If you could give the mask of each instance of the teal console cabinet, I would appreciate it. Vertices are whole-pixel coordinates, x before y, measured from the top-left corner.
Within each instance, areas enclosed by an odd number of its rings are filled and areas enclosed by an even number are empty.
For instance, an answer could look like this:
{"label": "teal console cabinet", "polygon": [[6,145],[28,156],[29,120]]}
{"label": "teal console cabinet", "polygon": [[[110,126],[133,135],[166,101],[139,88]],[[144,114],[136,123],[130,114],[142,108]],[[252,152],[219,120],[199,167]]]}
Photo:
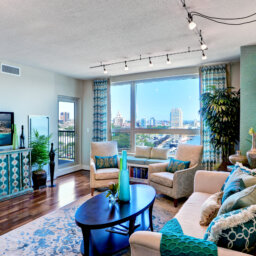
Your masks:
{"label": "teal console cabinet", "polygon": [[0,151],[0,201],[6,200],[10,198],[16,197],[23,194],[30,193],[33,191],[31,183],[31,149],[17,149],[19,150]]}

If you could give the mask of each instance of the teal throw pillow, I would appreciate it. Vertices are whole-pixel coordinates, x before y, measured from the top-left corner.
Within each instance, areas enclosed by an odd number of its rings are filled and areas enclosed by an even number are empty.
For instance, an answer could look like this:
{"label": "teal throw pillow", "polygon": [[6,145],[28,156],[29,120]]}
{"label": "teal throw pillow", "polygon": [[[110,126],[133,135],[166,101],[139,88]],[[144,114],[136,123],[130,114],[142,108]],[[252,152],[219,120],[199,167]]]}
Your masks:
{"label": "teal throw pillow", "polygon": [[178,233],[183,234],[183,231],[180,225],[180,224],[176,218],[172,218],[174,219],[169,220],[160,231],[160,233],[165,234]]}
{"label": "teal throw pillow", "polygon": [[241,209],[229,212],[216,217],[210,224],[203,239],[216,243],[218,246],[246,253],[250,253],[255,249],[256,245],[256,205],[253,205],[246,208]]}
{"label": "teal throw pillow", "polygon": [[256,185],[250,187],[243,189],[243,190],[232,195],[227,198],[222,205],[218,213],[218,216],[225,213],[238,209],[250,206],[256,204]]}
{"label": "teal throw pillow", "polygon": [[111,168],[118,168],[118,160],[117,155],[113,155],[115,156],[109,156],[103,157],[99,156],[95,156],[95,159],[96,169]]}
{"label": "teal throw pillow", "polygon": [[167,168],[167,172],[175,173],[176,171],[185,169],[189,168],[190,162],[191,161],[183,161],[171,158]]}
{"label": "teal throw pillow", "polygon": [[253,176],[252,173],[251,173],[245,169],[240,167],[240,165],[236,164],[235,167],[227,178],[225,182],[223,188],[222,186],[222,191],[226,189],[225,188],[229,186],[229,184],[235,180],[240,179],[242,179],[245,185],[245,187],[249,187],[255,185],[256,185],[256,176]]}
{"label": "teal throw pillow", "polygon": [[235,180],[228,185],[230,186],[226,186],[223,192],[222,203],[223,204],[226,199],[230,196],[245,189],[245,185],[242,179],[237,179]]}

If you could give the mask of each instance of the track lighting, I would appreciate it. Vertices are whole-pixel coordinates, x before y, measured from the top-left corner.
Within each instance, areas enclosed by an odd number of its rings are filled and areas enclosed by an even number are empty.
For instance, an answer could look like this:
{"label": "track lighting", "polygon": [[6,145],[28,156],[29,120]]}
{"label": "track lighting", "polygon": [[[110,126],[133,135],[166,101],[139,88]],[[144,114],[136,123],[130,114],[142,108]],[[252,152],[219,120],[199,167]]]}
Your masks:
{"label": "track lighting", "polygon": [[109,73],[108,72],[105,67],[105,64],[103,67],[103,73],[105,74]]}
{"label": "track lighting", "polygon": [[193,20],[193,18],[191,14],[189,12],[188,14],[188,19],[189,25],[188,25],[190,30],[192,30],[196,28],[196,24]]}
{"label": "track lighting", "polygon": [[167,57],[166,64],[171,64],[171,62],[169,58],[168,54],[166,55]]}
{"label": "track lighting", "polygon": [[206,60],[207,58],[207,57],[204,52],[203,50],[202,53],[202,60]]}
{"label": "track lighting", "polygon": [[125,60],[125,66],[124,70],[126,71],[130,70],[129,69],[127,65],[127,62]]}
{"label": "track lighting", "polygon": [[153,67],[153,64],[150,57],[149,58],[149,67]]}

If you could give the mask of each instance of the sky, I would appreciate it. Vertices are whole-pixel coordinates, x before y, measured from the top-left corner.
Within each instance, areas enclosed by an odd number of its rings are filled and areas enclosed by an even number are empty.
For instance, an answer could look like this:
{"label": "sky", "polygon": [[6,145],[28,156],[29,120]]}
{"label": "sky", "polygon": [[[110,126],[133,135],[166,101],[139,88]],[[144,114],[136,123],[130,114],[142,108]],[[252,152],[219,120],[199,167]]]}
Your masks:
{"label": "sky", "polygon": [[70,119],[74,119],[74,103],[72,102],[64,102],[60,101],[59,104],[59,119],[60,117],[60,113],[63,112],[69,112],[70,114]]}
{"label": "sky", "polygon": [[[142,118],[148,118],[154,117],[158,120],[170,120],[170,113],[172,108],[181,108],[183,112],[183,120],[192,120],[196,119],[199,120],[199,78],[194,79],[190,78],[186,79],[173,80],[175,79],[139,82],[136,87],[136,120],[140,120]],[[111,106],[112,118],[115,117],[118,111],[123,115],[126,120],[130,120],[130,84],[118,85],[111,86]]]}

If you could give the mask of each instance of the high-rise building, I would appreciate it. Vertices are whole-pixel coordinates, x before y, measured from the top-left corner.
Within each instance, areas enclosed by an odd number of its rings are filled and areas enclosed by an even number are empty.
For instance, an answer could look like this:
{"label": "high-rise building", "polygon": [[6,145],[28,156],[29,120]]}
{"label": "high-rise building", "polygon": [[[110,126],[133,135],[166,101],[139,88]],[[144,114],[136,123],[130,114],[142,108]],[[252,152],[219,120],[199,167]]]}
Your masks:
{"label": "high-rise building", "polygon": [[173,108],[170,113],[170,127],[173,128],[182,128],[183,126],[183,113],[181,109],[179,108]]}
{"label": "high-rise building", "polygon": [[156,121],[154,117],[151,117],[150,120],[150,126],[155,127],[156,125]]}
{"label": "high-rise building", "polygon": [[147,128],[147,119],[146,118],[142,118],[141,121],[141,127],[143,128]]}
{"label": "high-rise building", "polygon": [[68,112],[61,112],[60,115],[60,120],[64,123],[70,120],[69,115],[71,114]]}
{"label": "high-rise building", "polygon": [[125,121],[121,114],[120,113],[119,111],[116,116],[113,120],[114,125],[120,127],[122,127]]}

